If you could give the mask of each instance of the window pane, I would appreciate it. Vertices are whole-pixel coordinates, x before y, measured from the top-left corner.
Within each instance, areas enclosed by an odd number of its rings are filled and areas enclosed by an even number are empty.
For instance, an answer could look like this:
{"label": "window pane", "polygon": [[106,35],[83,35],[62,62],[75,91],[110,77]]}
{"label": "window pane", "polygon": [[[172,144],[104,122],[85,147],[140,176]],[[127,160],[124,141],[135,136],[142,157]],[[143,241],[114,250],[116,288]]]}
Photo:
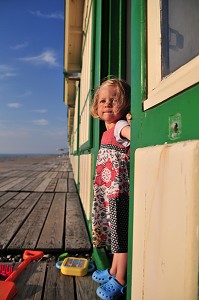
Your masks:
{"label": "window pane", "polygon": [[185,64],[199,54],[199,0],[162,0],[161,30],[162,32],[162,77],[166,76]]}

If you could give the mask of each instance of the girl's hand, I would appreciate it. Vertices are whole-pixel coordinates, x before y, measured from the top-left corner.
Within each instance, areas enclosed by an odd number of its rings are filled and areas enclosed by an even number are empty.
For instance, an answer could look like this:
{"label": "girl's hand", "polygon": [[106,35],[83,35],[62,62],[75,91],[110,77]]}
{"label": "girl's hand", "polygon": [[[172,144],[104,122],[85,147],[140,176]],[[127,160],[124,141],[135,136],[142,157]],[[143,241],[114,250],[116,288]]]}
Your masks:
{"label": "girl's hand", "polygon": [[129,124],[130,125],[132,118],[132,116],[129,112],[126,116],[127,121]]}

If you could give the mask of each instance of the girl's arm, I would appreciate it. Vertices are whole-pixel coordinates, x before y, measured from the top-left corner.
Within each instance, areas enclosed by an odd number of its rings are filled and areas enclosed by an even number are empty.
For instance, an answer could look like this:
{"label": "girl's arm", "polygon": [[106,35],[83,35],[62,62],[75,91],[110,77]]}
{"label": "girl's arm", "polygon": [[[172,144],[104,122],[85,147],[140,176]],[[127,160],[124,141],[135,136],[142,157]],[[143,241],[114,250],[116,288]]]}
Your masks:
{"label": "girl's arm", "polygon": [[122,137],[127,139],[130,140],[130,126],[128,125],[124,127],[123,127],[120,134],[121,136]]}
{"label": "girl's arm", "polygon": [[114,135],[116,139],[116,141],[125,147],[129,147],[130,143],[130,126],[128,122],[124,120],[119,120],[116,124],[114,130]]}
{"label": "girl's arm", "polygon": [[[121,131],[120,135],[123,137],[128,139],[129,141],[130,139],[130,126],[125,126]],[[129,112],[126,116],[127,121],[129,125],[130,125],[132,118],[131,112],[130,114]]]}

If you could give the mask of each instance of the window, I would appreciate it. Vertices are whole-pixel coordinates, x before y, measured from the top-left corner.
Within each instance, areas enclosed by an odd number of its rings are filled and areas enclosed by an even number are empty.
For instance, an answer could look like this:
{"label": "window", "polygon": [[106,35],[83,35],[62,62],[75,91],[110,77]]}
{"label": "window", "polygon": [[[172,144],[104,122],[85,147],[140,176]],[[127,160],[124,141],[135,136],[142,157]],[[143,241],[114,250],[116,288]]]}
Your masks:
{"label": "window", "polygon": [[199,28],[199,0],[164,0],[162,3],[162,16],[161,20],[162,42],[162,77],[163,77],[173,72],[188,62],[199,54],[199,36],[198,32]]}
{"label": "window", "polygon": [[198,33],[199,27],[199,4],[198,0],[163,0],[160,2],[157,0],[148,0],[147,3],[147,23],[148,63],[148,96],[144,103],[144,110],[148,109],[159,103],[168,99],[187,88],[197,83],[198,83],[199,65],[199,37]]}

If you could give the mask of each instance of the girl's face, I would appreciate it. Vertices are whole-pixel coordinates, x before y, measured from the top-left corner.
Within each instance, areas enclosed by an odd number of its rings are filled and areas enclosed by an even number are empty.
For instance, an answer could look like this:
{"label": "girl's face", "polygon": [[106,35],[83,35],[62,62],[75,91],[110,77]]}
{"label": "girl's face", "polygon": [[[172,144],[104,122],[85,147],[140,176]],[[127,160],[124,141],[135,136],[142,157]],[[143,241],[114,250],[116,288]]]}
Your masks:
{"label": "girl's face", "polygon": [[114,126],[117,121],[122,118],[122,113],[119,108],[119,103],[120,99],[118,98],[117,87],[113,86],[104,86],[99,90],[98,107],[98,115],[101,120],[105,121],[106,128],[109,129]]}

